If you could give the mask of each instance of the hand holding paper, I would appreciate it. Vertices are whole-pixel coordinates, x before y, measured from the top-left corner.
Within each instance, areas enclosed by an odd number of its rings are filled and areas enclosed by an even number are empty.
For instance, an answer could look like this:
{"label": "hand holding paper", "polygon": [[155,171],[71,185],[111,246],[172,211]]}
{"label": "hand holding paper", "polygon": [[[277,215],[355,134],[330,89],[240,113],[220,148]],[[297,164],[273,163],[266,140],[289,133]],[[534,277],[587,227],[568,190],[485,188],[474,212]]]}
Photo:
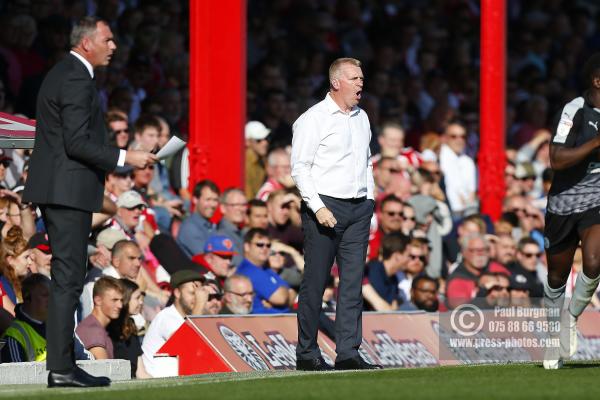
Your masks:
{"label": "hand holding paper", "polygon": [[165,145],[162,149],[159,150],[156,154],[159,159],[164,159],[170,157],[176,153],[186,145],[186,142],[182,140],[176,136],[173,136]]}

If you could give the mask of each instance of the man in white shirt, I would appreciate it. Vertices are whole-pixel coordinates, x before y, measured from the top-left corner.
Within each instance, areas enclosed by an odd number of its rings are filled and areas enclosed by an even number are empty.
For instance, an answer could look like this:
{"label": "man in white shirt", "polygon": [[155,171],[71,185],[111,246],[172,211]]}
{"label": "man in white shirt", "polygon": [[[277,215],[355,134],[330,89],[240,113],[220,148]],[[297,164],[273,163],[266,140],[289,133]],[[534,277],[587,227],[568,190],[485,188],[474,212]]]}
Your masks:
{"label": "man in white shirt", "polygon": [[454,121],[447,126],[442,137],[443,141],[440,151],[440,167],[444,175],[447,196],[453,216],[457,218],[461,217],[468,208],[472,208],[477,206],[476,199],[476,168],[473,160],[465,153],[466,143],[466,130],[462,122]]}
{"label": "man in white shirt", "polygon": [[305,269],[299,295],[298,324],[297,370],[323,371],[332,369],[322,358],[317,342],[318,323],[321,310],[323,294],[333,261],[337,259],[341,271],[338,301],[336,315],[336,369],[374,369],[382,367],[369,364],[360,357],[358,351],[362,341],[362,301],[361,288],[369,234],[370,221],[373,215],[374,201],[373,193],[374,185],[369,147],[371,132],[368,118],[365,112],[357,107],[363,90],[364,77],[358,59],[342,58],[334,61],[329,70],[330,90],[325,99],[302,114],[294,124],[291,161],[292,165],[292,176],[302,196],[302,217],[305,245]]}
{"label": "man in white shirt", "polygon": [[181,326],[184,322],[184,317],[188,315],[200,313],[199,308],[201,309],[206,302],[208,297],[208,292],[201,287],[200,283],[205,279],[199,272],[190,270],[181,270],[174,273],[171,277],[170,283],[173,290],[173,304],[167,307],[157,314],[150,325],[144,338],[142,346],[143,353],[142,358],[143,364],[148,374],[153,377],[160,377],[171,376],[170,371],[166,371],[162,366],[160,362],[156,360],[154,356],[166,342]]}

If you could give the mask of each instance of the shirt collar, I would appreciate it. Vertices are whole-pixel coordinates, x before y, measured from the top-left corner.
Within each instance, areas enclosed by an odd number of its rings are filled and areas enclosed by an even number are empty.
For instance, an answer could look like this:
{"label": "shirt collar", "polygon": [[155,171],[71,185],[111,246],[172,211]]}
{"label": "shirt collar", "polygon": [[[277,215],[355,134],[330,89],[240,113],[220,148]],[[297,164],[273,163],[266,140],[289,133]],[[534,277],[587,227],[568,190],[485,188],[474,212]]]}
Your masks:
{"label": "shirt collar", "polygon": [[[328,92],[325,97],[326,106],[329,113],[331,114],[335,114],[337,112],[341,112],[339,113],[345,114],[337,104],[332,98],[329,92]],[[360,111],[360,109],[358,106],[354,106],[351,110],[349,114],[354,115]]]}
{"label": "shirt collar", "polygon": [[72,50],[71,49],[70,53],[80,60],[84,65],[88,71],[92,79],[94,78],[94,74],[92,65],[82,56],[78,53]]}

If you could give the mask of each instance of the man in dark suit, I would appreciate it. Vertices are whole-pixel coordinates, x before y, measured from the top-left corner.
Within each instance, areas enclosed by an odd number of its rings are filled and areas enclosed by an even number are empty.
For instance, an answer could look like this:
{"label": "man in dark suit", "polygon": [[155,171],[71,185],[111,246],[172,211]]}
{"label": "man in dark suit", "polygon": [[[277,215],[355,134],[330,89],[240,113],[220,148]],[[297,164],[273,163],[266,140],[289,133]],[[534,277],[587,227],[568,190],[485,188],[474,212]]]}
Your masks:
{"label": "man in dark suit", "polygon": [[141,168],[156,161],[156,155],[140,151],[125,151],[108,145],[108,136],[94,81],[94,67],[107,66],[116,47],[111,30],[105,22],[92,17],[87,17],[80,20],[71,33],[72,52],[50,70],[42,83],[37,102],[37,121],[35,147],[31,159],[23,200],[39,205],[53,252],[51,268],[51,290],[47,328],[47,367],[49,371],[48,386],[105,386],[111,384],[107,377],[93,377],[76,366],[73,347],[74,316],[86,273],[87,242],[91,227],[92,213],[102,208],[105,173],[125,164]]}

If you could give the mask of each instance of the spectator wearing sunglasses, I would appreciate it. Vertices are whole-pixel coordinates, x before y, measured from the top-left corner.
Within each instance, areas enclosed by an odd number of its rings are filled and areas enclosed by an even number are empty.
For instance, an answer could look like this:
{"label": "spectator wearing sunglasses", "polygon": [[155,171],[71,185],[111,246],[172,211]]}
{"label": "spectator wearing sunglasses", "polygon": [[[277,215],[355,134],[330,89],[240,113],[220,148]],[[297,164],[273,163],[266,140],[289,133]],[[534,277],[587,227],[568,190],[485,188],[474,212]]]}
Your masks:
{"label": "spectator wearing sunglasses", "polygon": [[252,228],[246,234],[244,240],[244,259],[238,267],[236,273],[248,277],[252,283],[255,293],[252,310],[252,314],[279,313],[284,313],[289,311],[289,307],[292,303],[297,293],[290,289],[288,284],[275,272],[266,267],[271,247],[271,238],[266,230],[258,228]]}
{"label": "spectator wearing sunglasses", "polygon": [[378,259],[380,253],[381,239],[387,234],[394,232],[401,232],[403,220],[403,201],[394,194],[389,194],[382,199],[377,214],[377,229],[375,232],[371,232],[369,243],[368,260]]}
{"label": "spectator wearing sunglasses", "polygon": [[407,246],[407,259],[405,267],[401,270],[397,272],[398,285],[399,289],[399,298],[404,302],[411,301],[411,288],[413,279],[422,274],[428,264],[428,257],[423,248],[421,241],[416,239],[411,239]]}
{"label": "spectator wearing sunglasses", "polygon": [[147,206],[146,202],[138,192],[131,190],[121,194],[118,198],[116,203],[117,207],[117,213],[112,222],[111,228],[123,231],[129,239],[134,239],[137,230],[143,230],[143,220],[142,215]]}
{"label": "spectator wearing sunglasses", "polygon": [[505,307],[509,306],[511,301],[510,290],[510,279],[508,275],[503,273],[496,273],[486,272],[481,275],[478,280],[478,291],[476,297],[473,301],[474,304],[483,309],[492,309],[496,307]]}
{"label": "spectator wearing sunglasses", "polygon": [[516,256],[516,260],[508,265],[508,268],[515,280],[526,287],[531,298],[539,302],[543,296],[543,283],[537,270],[543,269],[540,259],[542,253],[539,245],[536,240],[529,237],[524,237],[518,242]]}
{"label": "spectator wearing sunglasses", "polygon": [[[203,305],[201,312],[202,315],[216,315],[220,313],[223,306],[222,300],[224,295],[221,289],[221,285],[217,281],[213,279],[207,279],[202,285],[207,293],[207,298]],[[209,277],[209,274],[206,274],[205,277]]]}

